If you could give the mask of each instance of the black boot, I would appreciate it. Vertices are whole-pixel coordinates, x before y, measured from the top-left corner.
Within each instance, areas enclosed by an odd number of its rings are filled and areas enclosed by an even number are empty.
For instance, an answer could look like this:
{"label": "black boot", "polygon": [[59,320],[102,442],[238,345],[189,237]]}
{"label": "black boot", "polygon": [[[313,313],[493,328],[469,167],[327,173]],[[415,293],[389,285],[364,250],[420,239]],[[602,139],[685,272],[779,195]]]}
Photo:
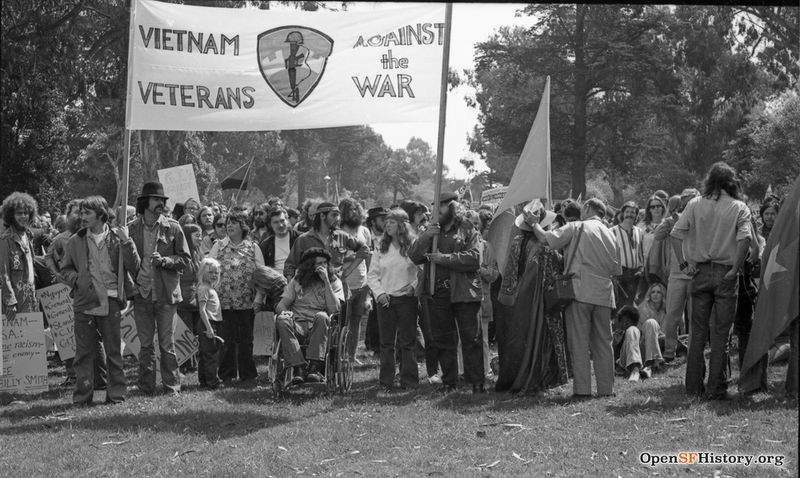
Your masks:
{"label": "black boot", "polygon": [[293,375],[292,379],[290,383],[291,386],[301,385],[305,382],[304,375],[304,366],[295,366],[292,371],[292,375]]}
{"label": "black boot", "polygon": [[324,365],[321,361],[315,360],[311,360],[308,374],[306,377],[306,382],[314,382],[318,383],[323,382]]}

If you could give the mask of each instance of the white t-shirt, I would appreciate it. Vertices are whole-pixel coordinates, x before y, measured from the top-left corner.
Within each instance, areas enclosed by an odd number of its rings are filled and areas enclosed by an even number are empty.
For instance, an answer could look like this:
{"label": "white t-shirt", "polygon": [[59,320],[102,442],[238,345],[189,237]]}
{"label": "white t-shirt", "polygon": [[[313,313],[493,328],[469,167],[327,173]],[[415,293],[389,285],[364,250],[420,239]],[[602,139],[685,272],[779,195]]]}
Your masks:
{"label": "white t-shirt", "polygon": [[284,237],[275,236],[275,263],[274,268],[281,273],[283,273],[284,267],[285,262],[289,255],[290,251],[290,234],[287,233]]}

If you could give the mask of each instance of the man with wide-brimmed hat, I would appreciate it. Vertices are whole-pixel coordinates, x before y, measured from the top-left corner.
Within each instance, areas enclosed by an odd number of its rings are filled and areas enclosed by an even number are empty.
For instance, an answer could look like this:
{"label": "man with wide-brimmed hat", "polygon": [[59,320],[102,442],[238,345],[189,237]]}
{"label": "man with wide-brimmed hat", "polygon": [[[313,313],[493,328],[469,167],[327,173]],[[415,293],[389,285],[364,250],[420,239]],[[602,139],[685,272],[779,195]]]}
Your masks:
{"label": "man with wide-brimmed hat", "polygon": [[139,357],[139,388],[143,393],[154,394],[156,386],[155,355],[153,340],[157,330],[160,353],[160,363],[162,382],[167,390],[177,394],[180,390],[179,375],[173,333],[177,304],[182,301],[180,282],[180,274],[189,265],[191,258],[183,232],[178,222],[163,215],[167,200],[160,182],[146,182],[137,200],[136,209],[139,217],[130,224],[130,236],[142,261],[135,278],[137,294],[134,300],[134,315],[141,346]]}
{"label": "man with wide-brimmed hat", "polygon": [[384,230],[386,218],[389,212],[389,209],[382,207],[373,207],[368,210],[368,214],[366,222],[366,225],[369,229],[372,236],[372,242],[371,246],[373,251],[379,243],[384,233]]}

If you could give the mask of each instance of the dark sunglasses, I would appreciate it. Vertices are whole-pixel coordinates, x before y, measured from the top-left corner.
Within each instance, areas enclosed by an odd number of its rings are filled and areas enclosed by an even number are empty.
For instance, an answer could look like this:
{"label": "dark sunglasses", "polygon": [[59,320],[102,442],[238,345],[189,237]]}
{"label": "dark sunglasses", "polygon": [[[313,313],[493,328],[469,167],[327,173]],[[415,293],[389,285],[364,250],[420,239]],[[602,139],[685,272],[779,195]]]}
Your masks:
{"label": "dark sunglasses", "polygon": [[217,227],[225,227],[225,223],[218,223],[214,225]]}

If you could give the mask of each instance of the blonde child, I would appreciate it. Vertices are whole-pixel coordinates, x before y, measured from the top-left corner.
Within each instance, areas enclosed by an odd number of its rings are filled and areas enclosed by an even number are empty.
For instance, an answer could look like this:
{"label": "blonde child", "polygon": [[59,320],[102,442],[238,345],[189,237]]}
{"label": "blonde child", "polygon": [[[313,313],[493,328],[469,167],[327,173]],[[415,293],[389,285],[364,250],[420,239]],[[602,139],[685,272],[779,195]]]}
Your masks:
{"label": "blonde child", "polygon": [[218,295],[215,289],[219,286],[221,266],[219,262],[212,258],[206,258],[201,261],[197,274],[197,303],[204,332],[199,334],[199,351],[198,380],[201,388],[217,389],[221,381],[218,375],[219,361],[219,353],[222,340],[217,335],[222,319],[221,309]]}

